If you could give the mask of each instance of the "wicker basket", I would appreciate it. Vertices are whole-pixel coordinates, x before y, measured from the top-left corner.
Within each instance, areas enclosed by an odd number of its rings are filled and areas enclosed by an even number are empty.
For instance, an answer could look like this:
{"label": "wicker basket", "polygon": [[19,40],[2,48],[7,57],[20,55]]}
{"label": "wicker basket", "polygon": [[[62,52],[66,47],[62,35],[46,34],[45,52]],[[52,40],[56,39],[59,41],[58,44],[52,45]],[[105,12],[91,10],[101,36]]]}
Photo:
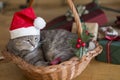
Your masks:
{"label": "wicker basket", "polygon": [[[57,65],[55,65],[44,67],[37,67],[27,63],[28,62],[26,62],[21,58],[12,54],[5,50],[3,51],[2,52],[5,58],[9,60],[10,62],[10,60],[16,64],[23,72],[27,77],[30,80],[71,80],[81,74],[81,73],[87,66],[93,57],[94,57],[101,53],[102,49],[102,46],[100,45],[95,41],[96,47],[95,49],[86,53],[86,55],[82,56],[82,58],[80,60],[76,57],[74,57],[67,61],[61,63]],[[81,24],[79,18],[79,17],[76,10],[75,9],[74,4],[73,6],[72,0],[67,0],[72,10],[75,17],[76,24],[78,27],[78,35],[79,37],[82,31],[81,26]],[[30,0],[32,1],[34,0]]]}
{"label": "wicker basket", "polygon": [[70,80],[76,77],[81,74],[81,73],[87,66],[93,57],[94,57],[100,53],[101,53],[102,49],[102,45],[101,47],[97,42],[96,45],[97,46],[93,51],[89,51],[85,56],[84,55],[80,61],[77,57],[74,57],[68,61],[66,61],[60,64],[51,66],[43,67],[37,67],[29,64],[19,57],[12,54],[6,51],[6,50],[2,52],[5,58],[9,60],[12,60],[23,72],[27,77],[28,78],[30,79],[28,80]]}

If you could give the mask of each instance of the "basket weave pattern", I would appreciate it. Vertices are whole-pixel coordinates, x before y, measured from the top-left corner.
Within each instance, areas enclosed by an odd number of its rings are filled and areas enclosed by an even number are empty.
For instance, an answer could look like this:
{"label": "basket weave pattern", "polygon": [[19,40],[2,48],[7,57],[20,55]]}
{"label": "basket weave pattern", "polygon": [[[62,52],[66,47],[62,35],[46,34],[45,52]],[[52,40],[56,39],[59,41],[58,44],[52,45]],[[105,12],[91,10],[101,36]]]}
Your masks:
{"label": "basket weave pattern", "polygon": [[90,51],[85,55],[80,60],[76,57],[71,58],[69,61],[66,61],[57,65],[55,65],[44,67],[37,67],[27,63],[28,62],[26,62],[21,58],[12,54],[12,53],[7,52],[6,50],[2,52],[4,56],[5,58],[6,56],[6,59],[10,60],[16,64],[17,64],[17,65],[29,79],[30,80],[70,80],[76,77],[81,74],[81,73],[87,66],[93,57],[94,57],[100,53],[101,53],[102,49],[102,45],[101,47],[96,41],[96,45],[97,47],[92,51]]}

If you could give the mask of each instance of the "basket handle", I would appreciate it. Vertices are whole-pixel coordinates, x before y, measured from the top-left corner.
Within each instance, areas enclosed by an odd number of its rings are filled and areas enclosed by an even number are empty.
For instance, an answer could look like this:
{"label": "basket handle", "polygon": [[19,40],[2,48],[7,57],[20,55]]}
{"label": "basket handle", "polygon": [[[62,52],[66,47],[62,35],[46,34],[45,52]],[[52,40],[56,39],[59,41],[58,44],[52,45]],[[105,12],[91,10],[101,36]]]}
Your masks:
{"label": "basket handle", "polygon": [[32,5],[34,0],[30,0],[30,3],[29,1],[28,7],[31,7]]}
{"label": "basket handle", "polygon": [[71,9],[73,13],[76,24],[77,28],[77,32],[79,38],[80,37],[82,33],[82,27],[80,19],[76,9],[74,5],[73,0],[67,0],[68,4]]}

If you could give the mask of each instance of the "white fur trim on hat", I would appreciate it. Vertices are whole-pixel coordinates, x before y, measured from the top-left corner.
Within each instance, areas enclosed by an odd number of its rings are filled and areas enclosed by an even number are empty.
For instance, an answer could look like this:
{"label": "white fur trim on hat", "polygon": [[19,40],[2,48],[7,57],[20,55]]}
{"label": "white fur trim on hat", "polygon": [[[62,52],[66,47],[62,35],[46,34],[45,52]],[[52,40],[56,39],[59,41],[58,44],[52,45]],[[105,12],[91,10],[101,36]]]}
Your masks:
{"label": "white fur trim on hat", "polygon": [[10,31],[11,39],[13,39],[19,37],[31,35],[40,35],[40,30],[35,28],[36,27],[30,26],[27,28],[21,28]]}
{"label": "white fur trim on hat", "polygon": [[46,23],[44,19],[40,17],[37,17],[34,21],[34,26],[39,29],[43,29],[46,25]]}

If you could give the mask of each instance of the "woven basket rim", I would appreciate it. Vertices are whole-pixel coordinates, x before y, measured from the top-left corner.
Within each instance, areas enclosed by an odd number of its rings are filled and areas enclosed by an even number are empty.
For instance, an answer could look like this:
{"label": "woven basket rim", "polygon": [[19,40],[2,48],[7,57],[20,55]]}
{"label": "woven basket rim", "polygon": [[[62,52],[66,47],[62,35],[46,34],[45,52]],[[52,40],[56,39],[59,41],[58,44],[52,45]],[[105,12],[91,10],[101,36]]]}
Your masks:
{"label": "woven basket rim", "polygon": [[87,53],[87,54],[83,56],[80,60],[76,57],[73,57],[69,60],[56,65],[44,66],[35,66],[31,64],[28,63],[21,58],[17,56],[15,56],[15,55],[11,53],[6,50],[2,51],[2,53],[6,59],[8,59],[12,61],[14,63],[18,65],[21,69],[29,71],[30,70],[35,72],[38,73],[42,74],[51,73],[55,71],[57,71],[55,72],[59,71],[64,67],[74,66],[79,64],[87,60],[88,59],[86,58],[91,59],[101,53],[103,48],[102,47],[102,46],[97,43],[99,42],[95,42],[96,46],[96,48],[95,49],[88,52]]}

